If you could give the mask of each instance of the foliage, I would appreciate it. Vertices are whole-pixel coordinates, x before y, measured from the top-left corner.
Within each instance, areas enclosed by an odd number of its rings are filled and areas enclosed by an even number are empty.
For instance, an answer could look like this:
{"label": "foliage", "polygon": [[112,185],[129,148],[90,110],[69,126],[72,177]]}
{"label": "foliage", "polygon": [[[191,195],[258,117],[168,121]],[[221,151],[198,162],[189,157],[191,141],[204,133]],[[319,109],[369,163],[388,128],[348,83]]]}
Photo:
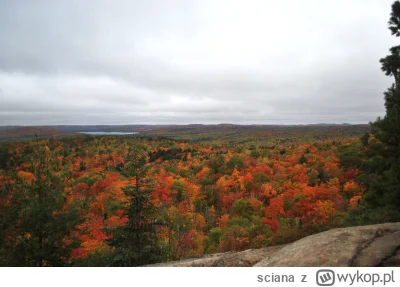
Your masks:
{"label": "foliage", "polygon": [[[74,207],[79,216],[79,222],[66,233],[61,232],[56,227],[52,227],[66,243],[74,237],[79,239],[80,245],[73,246],[56,265],[95,266],[134,266],[198,256],[209,253],[262,247],[294,240],[325,229],[342,225],[343,216],[361,206],[365,183],[360,180],[364,174],[350,161],[346,161],[346,156],[362,158],[363,146],[358,137],[366,131],[357,132],[357,137],[340,139],[327,128],[324,135],[318,134],[322,140],[310,142],[316,136],[305,133],[299,128],[290,131],[302,136],[295,141],[268,136],[270,141],[254,141],[250,144],[212,144],[181,141],[162,138],[121,137],[103,136],[40,140],[38,145],[45,147],[52,180],[51,188],[59,185],[63,191],[63,208]],[[15,249],[18,243],[17,235],[10,232],[17,224],[20,213],[18,202],[22,197],[9,197],[9,193],[23,185],[27,186],[35,182],[36,178],[30,167],[30,158],[35,155],[35,143],[31,141],[9,143],[7,150],[9,168],[0,170],[2,206],[2,237],[7,239],[1,254],[4,264],[12,265],[5,253]],[[374,160],[369,166],[373,169],[378,160]],[[27,261],[21,261],[17,265],[28,265]],[[374,145],[373,138],[369,138],[369,144]]]}
{"label": "foliage", "polygon": [[12,266],[60,266],[68,264],[68,259],[73,248],[79,247],[79,242],[73,234],[81,220],[78,213],[78,209],[75,201],[70,199],[62,179],[57,176],[50,156],[50,152],[47,146],[40,146],[37,139],[33,156],[26,163],[27,171],[20,171],[6,174],[1,192],[1,223],[2,229],[1,260],[2,264]]}
{"label": "foliage", "polygon": [[126,221],[124,225],[109,229],[108,232],[111,236],[108,240],[110,246],[114,248],[115,252],[112,265],[117,266],[135,266],[148,264],[158,262],[161,258],[157,240],[156,232],[157,210],[152,202],[150,197],[151,191],[146,173],[147,173],[146,162],[145,158],[141,153],[139,147],[134,147],[129,150],[124,167],[120,172],[129,178],[133,178],[134,183],[123,187],[122,190],[128,203],[122,209],[126,217]]}
{"label": "foliage", "polygon": [[[400,212],[399,208],[400,202],[400,81],[399,77],[400,65],[400,46],[395,46],[390,49],[391,54],[380,60],[382,66],[382,70],[388,76],[394,76],[394,83],[384,94],[386,114],[383,118],[378,118],[375,122],[371,123],[372,129],[371,135],[365,134],[361,139],[363,147],[362,150],[362,162],[356,166],[361,170],[356,180],[366,189],[363,197],[353,197],[353,205],[356,198],[360,198],[358,208],[351,213],[348,219],[348,224],[357,224],[374,223],[400,220]],[[392,6],[392,10],[389,22],[389,29],[396,37],[400,36],[399,31],[400,5],[400,1],[395,1]],[[346,187],[346,192],[357,196],[356,186],[350,188]]]}

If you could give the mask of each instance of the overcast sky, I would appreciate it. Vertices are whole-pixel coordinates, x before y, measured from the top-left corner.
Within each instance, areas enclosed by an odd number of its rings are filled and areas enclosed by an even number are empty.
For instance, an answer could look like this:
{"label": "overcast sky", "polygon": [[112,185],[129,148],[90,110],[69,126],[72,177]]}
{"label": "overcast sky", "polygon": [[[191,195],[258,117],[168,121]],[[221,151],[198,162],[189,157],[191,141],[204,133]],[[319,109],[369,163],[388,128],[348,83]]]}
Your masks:
{"label": "overcast sky", "polygon": [[214,123],[264,124],[351,123],[365,123],[385,114],[383,93],[393,80],[380,71],[379,59],[388,54],[388,49],[399,43],[387,28],[392,0],[295,0],[191,1],[187,0],[105,1],[64,1],[0,0],[0,125],[93,124],[167,124]]}

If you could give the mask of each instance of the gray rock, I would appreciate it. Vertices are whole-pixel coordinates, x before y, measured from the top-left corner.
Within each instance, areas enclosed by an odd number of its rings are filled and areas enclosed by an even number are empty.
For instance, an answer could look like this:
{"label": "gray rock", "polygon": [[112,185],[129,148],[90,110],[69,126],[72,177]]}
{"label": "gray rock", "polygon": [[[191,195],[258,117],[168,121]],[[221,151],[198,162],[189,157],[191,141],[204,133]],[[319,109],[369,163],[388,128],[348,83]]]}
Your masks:
{"label": "gray rock", "polygon": [[265,258],[254,266],[355,266],[377,266],[382,264],[395,255],[397,250],[400,245],[400,238],[399,234],[400,228],[400,223],[388,223],[383,224],[334,229],[306,237],[291,244],[276,252],[273,257]]}
{"label": "gray rock", "polygon": [[400,231],[392,233],[378,237],[371,242],[368,246],[360,251],[358,255],[352,263],[352,266],[367,267],[374,266],[378,266],[392,257],[396,255],[397,250],[400,244]]}
{"label": "gray rock", "polygon": [[243,251],[237,252],[232,252],[220,253],[202,257],[198,258],[170,262],[151,265],[149,266],[156,267],[251,267],[262,259],[267,258],[271,256],[281,249],[287,245],[280,245],[258,249],[251,249]]}
{"label": "gray rock", "polygon": [[252,266],[261,267],[288,266],[286,267],[310,266],[400,266],[400,223],[386,223],[383,224],[334,229],[306,237],[290,244],[268,247],[260,249],[252,249],[239,252],[229,252],[210,255],[199,258],[189,259],[152,265],[151,266],[211,267],[223,266],[226,267],[247,267]]}

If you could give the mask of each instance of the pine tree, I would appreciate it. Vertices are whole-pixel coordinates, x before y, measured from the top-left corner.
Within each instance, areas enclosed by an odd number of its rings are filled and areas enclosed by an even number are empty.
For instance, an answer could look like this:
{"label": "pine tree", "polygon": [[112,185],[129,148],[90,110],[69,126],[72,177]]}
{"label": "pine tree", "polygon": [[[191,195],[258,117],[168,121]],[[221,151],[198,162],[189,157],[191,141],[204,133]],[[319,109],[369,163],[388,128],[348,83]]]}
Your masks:
{"label": "pine tree", "polygon": [[[378,118],[375,122],[371,123],[372,127],[372,135],[376,138],[385,146],[382,150],[377,146],[368,146],[368,137],[362,138],[364,146],[367,146],[367,154],[373,155],[369,159],[362,164],[361,168],[365,173],[363,182],[367,188],[364,198],[364,203],[360,207],[363,211],[361,216],[365,217],[365,221],[370,223],[386,221],[393,221],[400,220],[400,212],[399,208],[400,202],[400,46],[395,46],[390,49],[391,54],[380,60],[382,66],[382,70],[388,76],[394,76],[394,82],[384,94],[386,113],[383,118]],[[389,22],[389,28],[396,37],[400,37],[400,1],[395,1],[392,5],[392,10]]]}
{"label": "pine tree", "polygon": [[22,179],[15,173],[12,175],[15,182],[12,187],[7,189],[7,192],[12,201],[10,205],[12,216],[11,218],[15,224],[12,228],[12,232],[8,234],[6,241],[8,247],[7,258],[3,258],[5,265],[12,266],[63,266],[67,265],[71,250],[79,246],[78,240],[71,237],[71,233],[80,222],[80,218],[76,208],[73,202],[66,206],[66,199],[67,195],[62,181],[53,169],[52,160],[50,156],[50,152],[46,146],[41,146],[36,137],[36,146],[34,151],[30,158],[30,171],[25,173],[33,176],[27,180]]}
{"label": "pine tree", "polygon": [[157,208],[152,204],[150,196],[151,192],[151,184],[150,180],[147,176],[148,169],[145,158],[138,147],[133,147],[128,154],[126,164],[120,172],[134,182],[122,189],[128,200],[125,210],[125,214],[128,219],[125,225],[111,230],[106,230],[112,237],[108,240],[110,246],[115,248],[115,254],[112,265],[117,266],[136,266],[159,262],[161,257],[156,231],[157,223]]}

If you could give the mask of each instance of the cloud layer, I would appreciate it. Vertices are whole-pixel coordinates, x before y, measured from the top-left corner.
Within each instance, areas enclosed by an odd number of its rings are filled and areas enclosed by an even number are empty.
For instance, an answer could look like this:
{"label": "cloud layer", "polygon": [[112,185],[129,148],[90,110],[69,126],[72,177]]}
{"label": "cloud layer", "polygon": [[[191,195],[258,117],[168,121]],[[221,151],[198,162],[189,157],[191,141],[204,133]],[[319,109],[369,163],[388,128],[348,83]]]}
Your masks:
{"label": "cloud layer", "polygon": [[0,125],[71,124],[182,124],[194,123],[295,124],[327,122],[365,123],[384,114],[383,92],[393,80],[380,73],[379,61],[396,42],[386,27],[392,0],[284,1],[253,0],[249,1],[155,1],[40,1],[0,1]]}

